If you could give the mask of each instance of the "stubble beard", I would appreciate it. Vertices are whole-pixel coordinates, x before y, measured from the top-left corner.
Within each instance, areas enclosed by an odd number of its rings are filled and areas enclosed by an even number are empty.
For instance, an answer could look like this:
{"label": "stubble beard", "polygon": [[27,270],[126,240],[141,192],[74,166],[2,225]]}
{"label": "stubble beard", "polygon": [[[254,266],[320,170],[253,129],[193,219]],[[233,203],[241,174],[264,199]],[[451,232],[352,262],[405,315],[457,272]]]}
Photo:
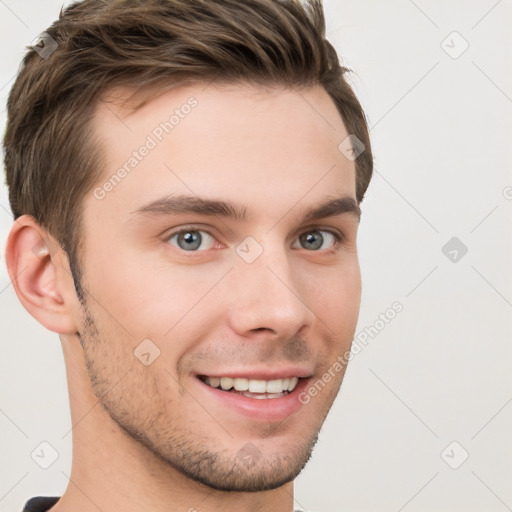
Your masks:
{"label": "stubble beard", "polygon": [[[121,351],[117,345],[102,337],[84,298],[82,304],[84,318],[82,332],[77,333],[81,345],[92,390],[102,407],[110,417],[126,434],[139,443],[161,462],[196,482],[215,490],[233,492],[258,492],[275,489],[295,479],[305,467],[318,440],[318,434],[328,412],[324,415],[315,431],[296,445],[285,455],[261,453],[260,458],[256,457],[248,464],[242,454],[253,443],[241,441],[238,451],[232,452],[233,442],[229,448],[215,447],[215,440],[193,432],[190,426],[173,424],[169,419],[164,402],[147,398],[158,391],[151,380],[135,364],[140,364],[130,351]],[[134,383],[133,374],[142,378]],[[154,409],[156,403],[163,406],[158,410]]]}

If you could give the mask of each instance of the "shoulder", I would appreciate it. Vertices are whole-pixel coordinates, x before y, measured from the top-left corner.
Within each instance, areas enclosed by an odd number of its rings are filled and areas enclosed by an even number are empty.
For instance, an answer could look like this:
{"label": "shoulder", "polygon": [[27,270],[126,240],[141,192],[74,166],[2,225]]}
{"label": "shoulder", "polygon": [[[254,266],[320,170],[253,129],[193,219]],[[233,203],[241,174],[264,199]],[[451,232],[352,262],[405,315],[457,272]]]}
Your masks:
{"label": "shoulder", "polygon": [[22,512],[45,512],[51,508],[52,506],[56,504],[60,497],[46,497],[40,496],[38,497],[34,497],[28,500],[25,504]]}

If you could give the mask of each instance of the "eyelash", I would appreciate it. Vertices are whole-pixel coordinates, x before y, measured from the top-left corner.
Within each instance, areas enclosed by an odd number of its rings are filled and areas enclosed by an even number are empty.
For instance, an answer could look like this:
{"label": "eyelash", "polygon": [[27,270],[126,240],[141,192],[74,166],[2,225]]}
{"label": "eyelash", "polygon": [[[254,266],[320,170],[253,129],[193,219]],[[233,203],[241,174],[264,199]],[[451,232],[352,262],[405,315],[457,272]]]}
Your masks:
{"label": "eyelash", "polygon": [[[334,242],[332,246],[327,249],[311,250],[303,249],[309,252],[327,254],[333,254],[344,240],[344,236],[337,231],[320,227],[312,227],[302,232],[297,236],[296,240],[299,240],[302,235],[315,232],[328,233],[334,237]],[[215,237],[207,230],[194,227],[184,227],[166,236],[164,240],[168,242],[175,237],[183,233],[194,232],[205,233],[217,242]],[[211,249],[199,250],[195,250],[187,251],[177,246],[173,245],[175,248],[184,253],[199,253],[207,251]]]}

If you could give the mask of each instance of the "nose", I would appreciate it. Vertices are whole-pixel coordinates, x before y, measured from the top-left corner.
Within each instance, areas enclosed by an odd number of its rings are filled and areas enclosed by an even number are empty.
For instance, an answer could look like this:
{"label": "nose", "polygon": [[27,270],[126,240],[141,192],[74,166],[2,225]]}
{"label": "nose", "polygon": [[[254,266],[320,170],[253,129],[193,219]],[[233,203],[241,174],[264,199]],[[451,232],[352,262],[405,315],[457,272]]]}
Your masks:
{"label": "nose", "polygon": [[229,292],[231,296],[228,318],[231,327],[238,335],[250,338],[268,336],[281,340],[290,338],[295,335],[303,328],[312,324],[315,319],[315,315],[308,304],[298,271],[294,267],[284,247],[271,249],[266,246],[259,257],[254,261],[250,263],[239,257],[230,275]]}

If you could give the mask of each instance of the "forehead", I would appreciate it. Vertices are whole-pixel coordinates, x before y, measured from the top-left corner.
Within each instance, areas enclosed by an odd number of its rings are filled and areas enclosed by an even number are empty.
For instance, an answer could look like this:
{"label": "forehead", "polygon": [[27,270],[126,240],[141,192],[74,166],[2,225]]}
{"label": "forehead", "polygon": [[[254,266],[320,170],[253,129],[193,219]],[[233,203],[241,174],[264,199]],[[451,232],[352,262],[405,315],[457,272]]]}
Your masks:
{"label": "forehead", "polygon": [[183,193],[214,197],[234,197],[245,204],[255,203],[258,196],[260,205],[296,202],[309,193],[312,203],[328,193],[355,196],[355,164],[344,157],[337,148],[348,134],[334,103],[322,87],[294,90],[281,87],[266,88],[249,85],[187,84],[156,94],[143,93],[131,97],[128,89],[113,89],[99,105],[95,117],[94,129],[98,137],[103,158],[104,171],[99,186],[111,181],[105,204],[119,207],[123,201],[128,202],[130,209],[161,194]]}

